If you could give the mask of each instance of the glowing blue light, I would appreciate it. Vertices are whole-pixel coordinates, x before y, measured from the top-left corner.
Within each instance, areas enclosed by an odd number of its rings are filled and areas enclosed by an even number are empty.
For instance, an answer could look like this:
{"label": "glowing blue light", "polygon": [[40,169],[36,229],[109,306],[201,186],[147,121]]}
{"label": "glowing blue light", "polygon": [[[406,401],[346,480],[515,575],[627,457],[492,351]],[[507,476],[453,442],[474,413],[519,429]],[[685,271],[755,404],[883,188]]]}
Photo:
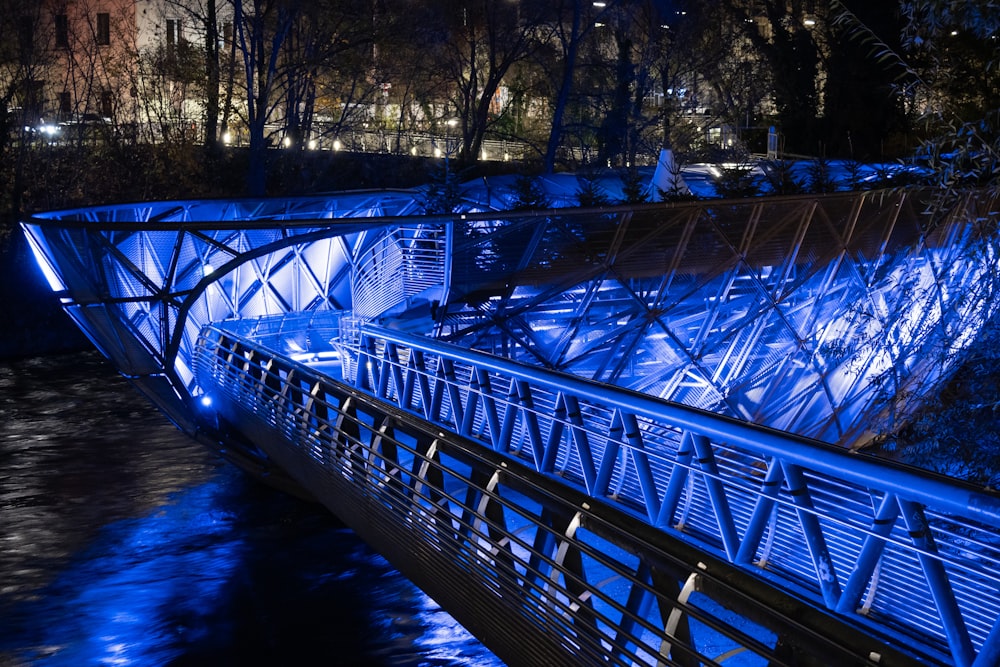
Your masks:
{"label": "glowing blue light", "polygon": [[[38,619],[32,624],[30,648],[20,655],[27,662],[52,666],[166,664],[184,655],[185,643],[200,640],[204,620],[218,614],[219,601],[233,571],[238,571],[242,555],[242,538],[234,532],[232,518],[220,510],[220,499],[227,490],[225,476],[186,491],[147,516],[108,524],[90,551],[84,553],[35,602],[19,612],[27,619]],[[44,623],[45,618],[61,618],[59,623]],[[6,642],[0,631],[0,648]]]}
{"label": "glowing blue light", "polygon": [[212,401],[211,397],[207,395],[203,395],[200,400],[201,405],[205,407],[209,407],[212,405]]}
{"label": "glowing blue light", "polygon": [[67,290],[65,286],[46,254],[39,245],[39,242],[32,233],[25,234],[37,263],[41,269],[51,289],[57,292]]}

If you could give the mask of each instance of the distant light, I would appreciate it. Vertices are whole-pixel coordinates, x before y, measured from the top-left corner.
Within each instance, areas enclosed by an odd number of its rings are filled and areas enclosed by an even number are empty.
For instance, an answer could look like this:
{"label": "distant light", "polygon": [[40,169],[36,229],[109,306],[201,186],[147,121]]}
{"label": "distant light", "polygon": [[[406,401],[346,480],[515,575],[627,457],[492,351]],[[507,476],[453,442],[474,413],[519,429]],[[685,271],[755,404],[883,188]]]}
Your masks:
{"label": "distant light", "polygon": [[606,25],[602,22],[595,22],[595,27],[603,27]]}
{"label": "distant light", "polygon": [[593,1],[593,6],[596,7],[602,8],[606,6],[606,2],[599,1],[595,1],[594,3]]}
{"label": "distant light", "polygon": [[809,26],[814,26],[817,22],[813,19],[809,18],[804,20],[804,25]]}
{"label": "distant light", "polygon": [[317,146],[317,143],[315,139],[311,139],[308,143],[308,148],[311,150],[315,150]]}
{"label": "distant light", "polygon": [[232,136],[228,131],[223,133],[222,139],[225,144],[230,144],[232,140]]}
{"label": "distant light", "polygon": [[488,160],[488,154],[487,152],[484,148],[481,153],[481,160]]}
{"label": "distant light", "polygon": [[292,143],[290,137],[286,136],[283,141],[283,144],[285,148],[290,147]]}
{"label": "distant light", "polygon": [[212,401],[211,397],[207,395],[203,395],[200,400],[201,405],[204,407],[209,407],[212,405]]}
{"label": "distant light", "polygon": [[458,119],[454,118],[452,118],[447,121],[447,125],[450,127],[454,127],[458,124]]}
{"label": "distant light", "polygon": [[441,157],[442,153],[440,149],[440,148],[435,147],[434,150],[434,157],[439,158],[437,157]]}
{"label": "distant light", "polygon": [[956,36],[960,33],[956,30],[952,30],[950,34],[952,36]]}
{"label": "distant light", "polygon": [[417,149],[414,145],[414,147],[412,147],[410,151],[411,155],[416,156],[417,154]]}
{"label": "distant light", "polygon": [[504,161],[510,161],[511,159],[510,153],[506,152],[504,154]]}
{"label": "distant light", "polygon": [[333,143],[333,149],[336,151],[340,151],[342,148],[342,144],[340,140],[336,138]]}

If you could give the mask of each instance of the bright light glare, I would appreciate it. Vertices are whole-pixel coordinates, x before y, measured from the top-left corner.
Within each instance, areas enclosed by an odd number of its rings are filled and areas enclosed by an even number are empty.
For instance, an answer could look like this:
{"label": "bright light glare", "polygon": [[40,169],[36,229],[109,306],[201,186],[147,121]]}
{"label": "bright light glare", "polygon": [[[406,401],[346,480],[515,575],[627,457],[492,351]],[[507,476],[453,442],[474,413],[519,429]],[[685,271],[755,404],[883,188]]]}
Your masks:
{"label": "bright light glare", "polygon": [[209,407],[212,405],[212,401],[211,397],[207,395],[203,395],[200,400],[201,405],[205,407]]}
{"label": "bright light glare", "polygon": [[336,151],[340,151],[342,147],[342,143],[339,139],[335,139],[333,143],[333,149]]}
{"label": "bright light glare", "polygon": [[48,259],[45,252],[39,246],[37,241],[32,233],[28,232],[26,236],[37,263],[41,269],[51,289],[56,292],[67,290],[66,287]]}

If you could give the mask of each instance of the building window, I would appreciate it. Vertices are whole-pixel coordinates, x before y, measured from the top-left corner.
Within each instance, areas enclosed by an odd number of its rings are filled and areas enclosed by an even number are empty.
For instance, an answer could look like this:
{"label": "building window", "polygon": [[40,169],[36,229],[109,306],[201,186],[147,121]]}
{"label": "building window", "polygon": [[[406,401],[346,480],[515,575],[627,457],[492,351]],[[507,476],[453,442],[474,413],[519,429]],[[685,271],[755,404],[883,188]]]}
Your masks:
{"label": "building window", "polygon": [[109,90],[102,90],[100,100],[101,115],[110,119],[113,115],[113,93]]}
{"label": "building window", "polygon": [[69,46],[69,33],[68,18],[66,14],[56,14],[54,18],[55,36],[55,46],[64,48]]}
{"label": "building window", "polygon": [[26,64],[30,62],[34,47],[34,23],[31,17],[24,16],[20,18],[18,26],[18,42],[21,64]]}
{"label": "building window", "polygon": [[98,13],[97,16],[96,35],[97,45],[110,45],[110,13]]}
{"label": "building window", "polygon": [[33,122],[40,118],[43,108],[44,81],[40,80],[28,80],[22,83],[22,95],[21,104],[23,108],[25,122]]}
{"label": "building window", "polygon": [[71,94],[67,90],[59,93],[58,97],[59,99],[59,110],[61,115],[66,119],[72,111]]}
{"label": "building window", "polygon": [[168,49],[171,49],[182,42],[181,25],[181,21],[177,19],[167,19],[166,42]]}

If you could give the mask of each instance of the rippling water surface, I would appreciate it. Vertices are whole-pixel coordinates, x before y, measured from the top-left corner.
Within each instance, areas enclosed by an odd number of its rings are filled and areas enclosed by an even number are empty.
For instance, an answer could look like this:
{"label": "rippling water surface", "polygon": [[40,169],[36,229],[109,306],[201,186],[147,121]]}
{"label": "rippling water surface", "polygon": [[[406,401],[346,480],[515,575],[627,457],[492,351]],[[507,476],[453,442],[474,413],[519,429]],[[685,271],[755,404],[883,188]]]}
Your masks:
{"label": "rippling water surface", "polygon": [[322,508],[302,503],[257,484],[179,433],[96,354],[0,362],[0,665],[382,665],[391,666],[502,665],[432,601]]}

